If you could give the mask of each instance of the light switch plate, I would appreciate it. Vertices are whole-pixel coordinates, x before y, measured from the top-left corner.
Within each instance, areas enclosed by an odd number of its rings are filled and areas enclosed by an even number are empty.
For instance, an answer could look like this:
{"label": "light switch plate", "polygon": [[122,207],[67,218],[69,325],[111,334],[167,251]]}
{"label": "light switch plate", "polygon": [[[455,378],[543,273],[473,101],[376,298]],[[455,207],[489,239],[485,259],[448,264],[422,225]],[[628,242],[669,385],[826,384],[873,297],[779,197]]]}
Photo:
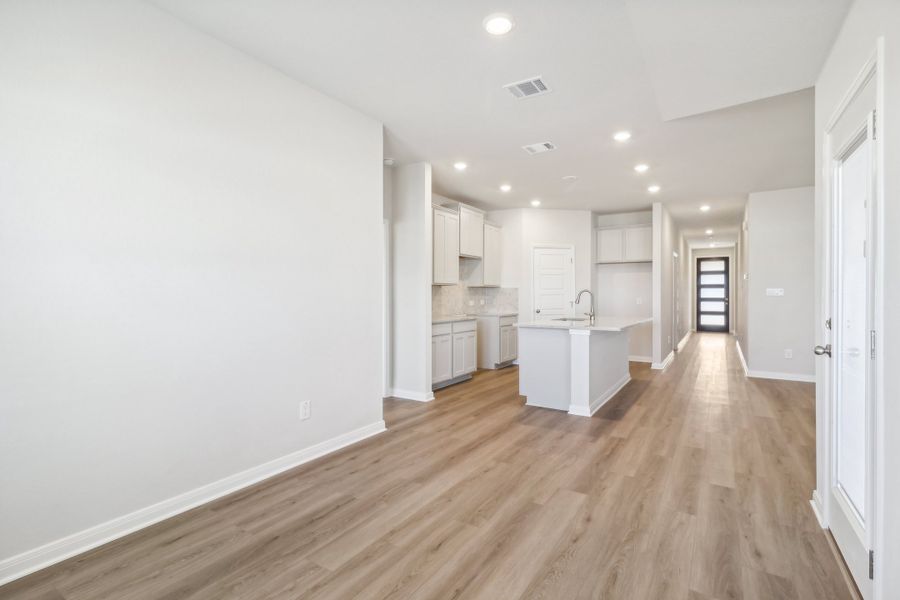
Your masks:
{"label": "light switch plate", "polygon": [[784,296],[785,292],[784,288],[766,288],[766,296]]}

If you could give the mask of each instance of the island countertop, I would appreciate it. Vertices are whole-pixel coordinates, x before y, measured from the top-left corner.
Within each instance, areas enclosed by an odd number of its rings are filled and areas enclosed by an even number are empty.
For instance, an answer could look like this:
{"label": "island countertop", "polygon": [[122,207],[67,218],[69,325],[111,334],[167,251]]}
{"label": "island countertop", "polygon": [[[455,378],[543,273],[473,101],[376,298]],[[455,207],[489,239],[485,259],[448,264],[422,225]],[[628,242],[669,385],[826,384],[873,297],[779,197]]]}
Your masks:
{"label": "island countertop", "polygon": [[652,317],[627,317],[605,316],[597,316],[593,325],[589,325],[589,321],[560,321],[554,320],[523,322],[518,322],[517,327],[522,328],[596,331],[619,332],[638,325],[652,322]]}

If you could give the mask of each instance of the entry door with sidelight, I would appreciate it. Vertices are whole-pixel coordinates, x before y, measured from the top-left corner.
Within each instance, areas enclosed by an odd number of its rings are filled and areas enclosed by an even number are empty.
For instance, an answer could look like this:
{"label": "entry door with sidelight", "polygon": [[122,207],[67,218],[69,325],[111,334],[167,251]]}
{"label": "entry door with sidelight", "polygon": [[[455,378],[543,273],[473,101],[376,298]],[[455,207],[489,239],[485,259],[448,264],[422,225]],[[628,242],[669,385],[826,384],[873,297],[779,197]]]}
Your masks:
{"label": "entry door with sidelight", "polygon": [[726,332],[730,330],[729,323],[729,261],[727,257],[718,257],[714,258],[697,258],[697,330],[711,332]]}
{"label": "entry door with sidelight", "polygon": [[569,315],[574,301],[574,249],[570,246],[535,246],[533,250],[533,303],[535,320],[548,320]]}

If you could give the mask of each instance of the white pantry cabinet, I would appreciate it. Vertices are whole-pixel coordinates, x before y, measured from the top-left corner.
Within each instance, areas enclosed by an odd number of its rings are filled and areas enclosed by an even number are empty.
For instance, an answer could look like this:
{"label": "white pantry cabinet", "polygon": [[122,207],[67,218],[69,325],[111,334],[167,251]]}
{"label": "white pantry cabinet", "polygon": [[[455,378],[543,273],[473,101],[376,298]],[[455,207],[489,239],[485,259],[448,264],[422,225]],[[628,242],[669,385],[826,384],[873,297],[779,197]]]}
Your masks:
{"label": "white pantry cabinet", "polygon": [[501,243],[501,235],[502,229],[498,226],[491,223],[485,222],[483,226],[483,257],[479,259],[464,258],[462,277],[469,287],[500,287]]}
{"label": "white pantry cabinet", "polygon": [[652,261],[652,225],[636,225],[627,227],[605,228],[597,228],[596,233],[596,263],[648,262]]}
{"label": "white pantry cabinet", "polygon": [[484,212],[460,203],[458,206],[459,212],[459,255],[468,258],[482,258],[484,250]]}
{"label": "white pantry cabinet", "polygon": [[442,207],[433,207],[433,285],[453,285],[459,282],[459,217],[457,213]]}
{"label": "white pantry cabinet", "polygon": [[507,366],[517,359],[517,315],[512,313],[504,313],[493,315],[478,315],[478,367],[485,369],[495,369]]}

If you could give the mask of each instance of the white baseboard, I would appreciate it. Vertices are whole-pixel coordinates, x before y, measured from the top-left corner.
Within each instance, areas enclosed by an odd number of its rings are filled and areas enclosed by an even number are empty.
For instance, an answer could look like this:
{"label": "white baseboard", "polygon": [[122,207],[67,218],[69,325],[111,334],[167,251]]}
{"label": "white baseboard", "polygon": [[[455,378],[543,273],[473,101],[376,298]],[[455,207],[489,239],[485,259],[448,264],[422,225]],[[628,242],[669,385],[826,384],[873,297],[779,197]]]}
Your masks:
{"label": "white baseboard", "polygon": [[749,376],[749,372],[745,358],[742,352],[742,349],[739,341],[735,341],[737,352],[741,362],[745,376]]}
{"label": "white baseboard", "polygon": [[676,347],[679,352],[682,351],[685,345],[690,337],[693,331],[689,330],[688,330],[683,337],[679,342]]}
{"label": "white baseboard", "polygon": [[824,507],[823,507],[819,496],[817,490],[813,490],[811,499],[810,500],[810,504],[818,523],[822,529],[827,529],[824,517]]}
{"label": "white baseboard", "polygon": [[433,392],[430,391],[426,393],[396,388],[391,389],[391,397],[422,402],[428,402],[435,399]]}
{"label": "white baseboard", "polygon": [[626,374],[623,378],[618,381],[605,392],[591,401],[589,409],[581,407],[574,407],[570,405],[568,413],[575,416],[591,417],[595,413],[607,402],[612,398],[626,385],[631,381],[630,374]]}
{"label": "white baseboard", "polygon": [[386,430],[384,420],[374,423],[238,473],[163,501],[9,558],[0,561],[0,585],[22,577],[199,506],[227,495]]}
{"label": "white baseboard", "polygon": [[661,363],[652,363],[651,369],[658,370],[663,370],[667,368],[674,358],[674,351],[670,351],[670,352]]}
{"label": "white baseboard", "polygon": [[747,370],[747,377],[757,378],[781,380],[802,382],[815,383],[815,375],[810,375],[794,373],[775,372],[751,370]]}
{"label": "white baseboard", "polygon": [[629,362],[652,363],[652,357],[648,356],[630,355],[628,358]]}

